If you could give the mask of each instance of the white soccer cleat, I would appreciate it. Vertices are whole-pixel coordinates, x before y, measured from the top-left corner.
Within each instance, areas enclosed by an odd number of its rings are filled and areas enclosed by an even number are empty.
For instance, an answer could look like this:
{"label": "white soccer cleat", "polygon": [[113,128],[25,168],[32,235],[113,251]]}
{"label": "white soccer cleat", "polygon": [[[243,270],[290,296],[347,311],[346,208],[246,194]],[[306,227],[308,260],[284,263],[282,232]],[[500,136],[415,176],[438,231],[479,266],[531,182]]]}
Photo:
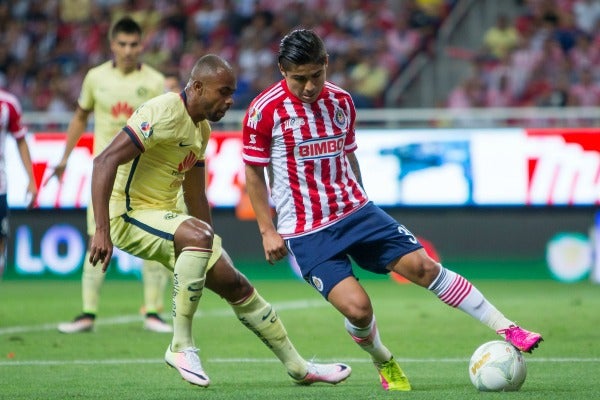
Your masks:
{"label": "white soccer cleat", "polygon": [[321,364],[309,362],[307,374],[303,378],[299,379],[292,378],[297,385],[310,385],[314,383],[320,382],[332,384],[336,384],[342,382],[349,377],[351,373],[351,369],[348,365],[340,363],[328,364]]}
{"label": "white soccer cleat", "polygon": [[200,359],[198,355],[198,349],[193,347],[189,347],[180,352],[172,352],[169,344],[165,354],[165,361],[170,367],[174,368],[179,372],[183,379],[191,384],[203,387],[208,387],[210,383],[210,379],[204,371],[202,367]]}
{"label": "white soccer cleat", "polygon": [[160,318],[157,314],[147,314],[144,323],[144,329],[150,331],[158,333],[169,333],[173,332],[173,327]]}
{"label": "white soccer cleat", "polygon": [[94,324],[95,316],[92,314],[83,313],[75,317],[73,321],[69,322],[61,323],[58,326],[58,331],[62,333],[66,333],[68,334],[72,333],[89,332],[93,330]]}

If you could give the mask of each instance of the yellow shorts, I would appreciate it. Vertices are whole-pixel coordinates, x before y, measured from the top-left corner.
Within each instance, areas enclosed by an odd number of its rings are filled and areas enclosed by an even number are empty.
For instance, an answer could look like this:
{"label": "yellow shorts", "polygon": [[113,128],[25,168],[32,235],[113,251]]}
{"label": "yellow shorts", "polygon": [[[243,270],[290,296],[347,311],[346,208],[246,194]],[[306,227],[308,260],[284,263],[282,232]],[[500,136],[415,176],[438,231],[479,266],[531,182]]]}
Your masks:
{"label": "yellow shorts", "polygon": [[[158,261],[172,271],[175,263],[174,235],[177,229],[183,222],[192,217],[182,213],[160,210],[133,210],[124,215],[111,219],[110,223],[111,237],[114,245],[125,252],[143,259]],[[215,234],[212,249],[212,253],[207,270],[211,268],[221,256],[222,250],[220,237]]]}

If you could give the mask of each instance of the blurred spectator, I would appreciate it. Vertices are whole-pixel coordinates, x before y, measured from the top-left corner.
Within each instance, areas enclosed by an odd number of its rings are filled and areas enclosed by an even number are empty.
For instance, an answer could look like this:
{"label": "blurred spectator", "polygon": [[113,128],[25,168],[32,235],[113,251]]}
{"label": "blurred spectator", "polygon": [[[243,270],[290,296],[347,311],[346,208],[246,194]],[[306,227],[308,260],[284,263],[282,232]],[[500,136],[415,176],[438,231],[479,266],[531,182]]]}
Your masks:
{"label": "blurred spectator", "polygon": [[486,96],[485,87],[480,79],[475,76],[473,76],[466,79],[451,92],[447,104],[448,108],[459,109],[465,109],[477,107],[484,107],[486,104]]}
{"label": "blurred spectator", "polygon": [[585,34],[585,32],[579,29],[575,24],[575,20],[572,12],[566,12],[558,15],[558,20],[556,28],[554,30],[552,37],[559,43],[561,48],[565,54],[571,51],[571,50],[575,45],[578,36]]}
{"label": "blurred spectator", "polygon": [[576,26],[587,34],[592,34],[600,20],[600,1],[596,0],[576,0],[573,4],[573,10]]}
{"label": "blurred spectator", "polygon": [[194,35],[197,39],[207,43],[211,35],[221,21],[225,16],[224,10],[217,8],[212,0],[205,0],[201,2],[201,6],[191,17],[192,26]]}
{"label": "blurred spectator", "polygon": [[[0,0],[0,75],[15,92],[22,93],[21,102],[25,111],[39,111],[62,108],[65,102],[72,106],[85,72],[111,56],[106,39],[111,22],[123,15],[128,14],[141,25],[144,31],[145,61],[164,72],[178,71],[180,77],[189,74],[192,62],[207,52],[214,52],[235,64],[240,63],[239,95],[236,106],[243,108],[244,94],[261,91],[278,72],[273,58],[281,38],[291,30],[300,27],[313,29],[323,37],[337,68],[330,74],[341,81],[349,81],[351,71],[355,70],[355,78],[370,62],[365,62],[368,52],[376,52],[379,62],[375,77],[369,77],[369,82],[394,78],[417,52],[427,48],[437,28],[455,0],[375,0],[368,2],[356,0],[68,0],[37,1],[23,0]],[[385,84],[372,98],[368,102],[381,105],[381,98],[389,85]],[[59,80],[49,85],[46,79]],[[366,93],[372,88],[370,83],[366,87]],[[50,68],[51,72],[40,70]]]}
{"label": "blurred spectator", "polygon": [[174,73],[166,73],[165,76],[165,91],[168,92],[176,92],[176,93],[180,92],[183,88],[179,75]]}
{"label": "blurred spectator", "polygon": [[539,64],[540,66],[539,73],[543,75],[551,81],[568,72],[569,65],[568,58],[566,54],[561,47],[559,41],[554,38],[548,38],[544,43],[539,56]]}
{"label": "blurred spectator", "polygon": [[600,106],[600,86],[594,79],[590,69],[583,69],[578,76],[578,81],[571,86],[569,93],[570,104],[577,106],[587,106],[589,107]]}
{"label": "blurred spectator", "polygon": [[357,65],[353,67],[350,73],[350,86],[349,90],[353,97],[357,108],[370,108],[382,106],[382,95],[388,83],[389,74],[387,69],[381,65],[380,60],[381,54],[373,51],[368,51],[365,57]]}
{"label": "blurred spectator", "polygon": [[519,43],[516,49],[511,52],[508,57],[509,61],[508,72],[510,75],[510,81],[516,96],[521,96],[524,91],[533,72],[542,61],[542,52],[531,45],[527,39],[522,39]]}
{"label": "blurred spectator", "polygon": [[511,107],[515,105],[515,95],[512,89],[509,79],[508,75],[501,75],[495,85],[488,85],[485,96],[485,107]]}
{"label": "blurred spectator", "polygon": [[394,21],[394,25],[387,30],[386,35],[387,44],[391,53],[396,59],[398,65],[402,66],[406,65],[416,52],[420,49],[422,37],[419,31],[409,26],[409,20],[407,15],[403,13],[399,13]]}
{"label": "blurred spectator", "polygon": [[576,71],[580,71],[584,69],[592,69],[597,68],[597,66],[600,61],[600,48],[593,45],[592,39],[589,35],[583,34],[578,36],[574,48],[573,47],[568,55],[569,61],[572,69]]}
{"label": "blurred spectator", "polygon": [[570,83],[568,76],[562,75],[554,79],[550,82],[551,86],[550,90],[546,97],[539,105],[543,106],[552,107],[562,107],[571,106],[569,97]]}
{"label": "blurred spectator", "polygon": [[69,23],[83,23],[90,20],[89,19],[91,15],[92,5],[92,0],[60,0],[59,7],[59,17],[62,22]]}
{"label": "blurred spectator", "polygon": [[516,47],[519,42],[519,34],[516,28],[512,25],[508,16],[504,14],[501,14],[497,17],[495,25],[487,29],[484,34],[483,38],[484,52],[489,54],[494,59],[499,60],[505,57],[510,51]]}

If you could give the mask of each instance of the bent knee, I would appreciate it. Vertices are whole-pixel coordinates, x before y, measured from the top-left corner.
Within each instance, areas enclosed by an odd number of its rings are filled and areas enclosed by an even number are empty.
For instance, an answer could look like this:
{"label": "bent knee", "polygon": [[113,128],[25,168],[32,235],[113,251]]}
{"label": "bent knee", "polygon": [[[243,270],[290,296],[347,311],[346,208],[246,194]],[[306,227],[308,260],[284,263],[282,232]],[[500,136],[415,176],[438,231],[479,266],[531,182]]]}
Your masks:
{"label": "bent knee", "polygon": [[195,219],[190,219],[181,224],[175,233],[175,246],[180,250],[187,247],[194,247],[211,249],[214,236],[214,233],[212,227],[206,223],[200,220],[193,218]]}
{"label": "bent knee", "polygon": [[406,255],[397,260],[390,270],[392,270],[402,275],[414,283],[427,287],[438,275],[441,267],[440,264],[428,256],[426,252],[422,249]]}
{"label": "bent knee", "polygon": [[372,307],[370,303],[350,303],[340,307],[340,312],[355,326],[360,327],[364,327],[369,325],[373,317],[373,311]]}

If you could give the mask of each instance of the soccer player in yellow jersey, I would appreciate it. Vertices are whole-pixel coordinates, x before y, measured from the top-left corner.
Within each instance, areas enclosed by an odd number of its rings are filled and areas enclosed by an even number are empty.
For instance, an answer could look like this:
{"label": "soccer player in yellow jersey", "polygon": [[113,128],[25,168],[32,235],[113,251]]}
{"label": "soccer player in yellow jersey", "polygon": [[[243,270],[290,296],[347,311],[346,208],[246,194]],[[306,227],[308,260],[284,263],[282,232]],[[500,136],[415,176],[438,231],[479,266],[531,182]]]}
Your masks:
{"label": "soccer player in yellow jersey", "polygon": [[[95,265],[101,262],[104,272],[108,266],[113,250],[113,245],[135,256],[158,261],[173,271],[173,336],[165,354],[166,363],[177,370],[186,381],[205,388],[211,382],[202,366],[192,333],[193,317],[205,286],[227,301],[240,321],[260,338],[282,362],[295,383],[306,385],[316,382],[337,383],[347,378],[352,369],[341,363],[319,364],[309,362],[300,356],[288,338],[286,330],[271,305],[262,298],[244,275],[239,272],[221,246],[221,239],[213,233],[210,210],[205,190],[205,151],[210,133],[209,121],[218,122],[233,104],[233,96],[237,83],[232,67],[217,55],[206,55],[197,60],[185,89],[179,94],[167,93],[148,101],[138,108],[112,142],[95,158],[92,176],[92,200],[95,213],[96,230],[90,245],[90,262]],[[178,197],[182,188],[185,207],[178,206]]]}
{"label": "soccer player in yellow jersey", "polygon": [[[149,66],[139,62],[142,49],[141,41],[142,33],[139,24],[129,17],[124,17],[114,24],[110,32],[110,44],[114,59],[106,62],[90,70],[84,79],[76,110],[67,130],[67,140],[63,156],[53,173],[60,180],[64,173],[68,158],[79,139],[85,131],[89,115],[94,112],[94,156],[103,150],[125,123],[134,110],[144,102],[165,92],[165,79],[162,74]],[[144,289],[145,329],[157,332],[172,332],[171,326],[162,320],[158,314],[161,309],[168,277],[161,265],[155,262],[144,262],[142,276]],[[82,275],[82,293],[83,311],[73,321],[59,324],[59,332],[68,333],[92,331],[98,309],[100,292],[105,276],[99,269],[92,267],[87,261],[89,254],[85,256]],[[90,238],[95,230],[92,205],[87,208],[87,230]]]}

